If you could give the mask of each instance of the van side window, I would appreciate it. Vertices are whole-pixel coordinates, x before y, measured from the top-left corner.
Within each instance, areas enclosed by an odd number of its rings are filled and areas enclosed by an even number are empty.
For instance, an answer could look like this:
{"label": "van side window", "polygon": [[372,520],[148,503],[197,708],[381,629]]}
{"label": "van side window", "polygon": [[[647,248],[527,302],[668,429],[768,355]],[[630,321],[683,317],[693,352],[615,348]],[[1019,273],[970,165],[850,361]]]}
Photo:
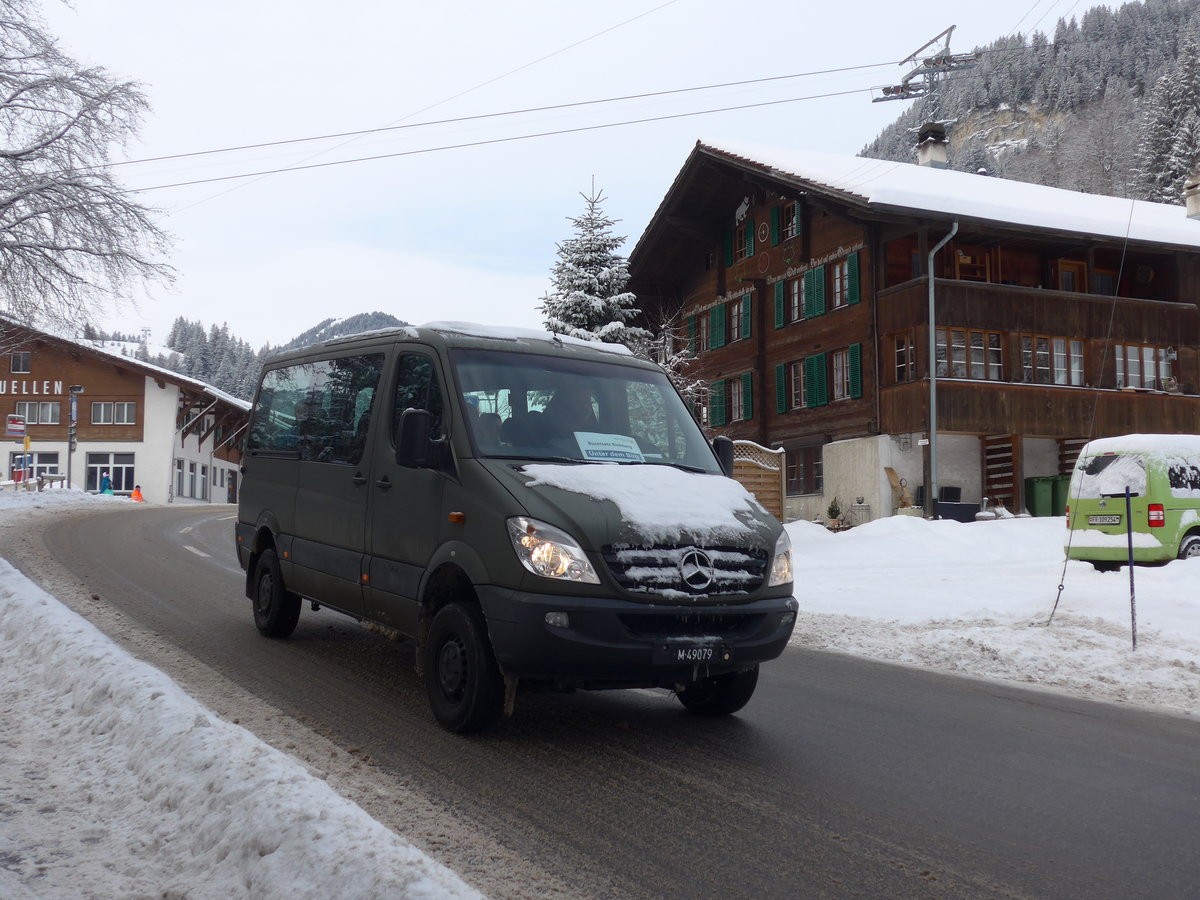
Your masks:
{"label": "van side window", "polygon": [[374,397],[382,374],[384,354],[373,354],[361,356],[337,358],[315,364],[306,398],[306,418],[301,458],[314,461],[354,465],[359,462],[364,451]]}
{"label": "van side window", "polygon": [[303,460],[347,464],[356,464],[363,454],[373,401],[382,372],[384,354],[372,354],[355,357],[346,357],[285,367],[267,372],[264,377],[247,443],[247,449],[293,453]]}
{"label": "van side window", "polygon": [[391,433],[395,436],[401,415],[407,408],[428,410],[431,415],[430,438],[442,437],[443,401],[438,383],[437,372],[430,358],[420,354],[404,353],[398,359],[398,372]]}

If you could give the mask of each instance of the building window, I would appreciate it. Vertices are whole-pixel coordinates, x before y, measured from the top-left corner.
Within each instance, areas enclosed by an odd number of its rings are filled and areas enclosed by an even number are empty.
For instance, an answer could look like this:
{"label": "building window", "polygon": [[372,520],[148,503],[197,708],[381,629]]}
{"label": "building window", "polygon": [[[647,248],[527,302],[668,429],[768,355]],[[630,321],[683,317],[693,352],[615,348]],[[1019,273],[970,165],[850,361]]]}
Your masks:
{"label": "building window", "polygon": [[18,452],[10,452],[9,477],[13,476],[17,471],[23,471],[31,478],[47,475],[59,474],[59,452],[40,452],[32,451],[28,453]]}
{"label": "building window", "polygon": [[833,381],[832,391],[834,400],[846,399],[850,396],[849,361],[847,350],[837,350],[832,353]]}
{"label": "building window", "polygon": [[915,345],[911,332],[894,336],[895,367],[895,383],[902,383],[917,380],[916,368]]}
{"label": "building window", "polygon": [[136,424],[136,402],[92,402],[91,423],[104,425],[109,424],[129,425]]}
{"label": "building window", "polygon": [[183,496],[184,486],[184,460],[176,458],[175,463],[175,496],[179,497]]}
{"label": "building window", "polygon": [[103,473],[107,472],[110,476],[112,489],[115,493],[131,492],[135,484],[134,453],[94,453],[88,452],[86,456],[86,473],[85,490],[90,491],[98,491]]}
{"label": "building window", "polygon": [[749,243],[752,240],[750,227],[735,227],[733,235],[733,257],[734,261],[739,261],[744,259],[750,254]]}
{"label": "building window", "polygon": [[1022,380],[1027,383],[1081,386],[1084,382],[1082,341],[1059,337],[1036,335],[1021,335]]}
{"label": "building window", "polygon": [[1166,348],[1143,345],[1128,345],[1116,344],[1114,350],[1116,369],[1116,384],[1118,388],[1126,387],[1163,390],[1166,380],[1171,374],[1171,367]]}
{"label": "building window", "polygon": [[822,447],[820,445],[785,451],[786,490],[788,495],[796,495],[820,493],[823,487],[822,466]]}
{"label": "building window", "polygon": [[789,280],[786,286],[786,291],[788,314],[788,321],[793,322],[801,321],[804,317],[804,276]]}
{"label": "building window", "polygon": [[744,417],[744,413],[742,383],[740,379],[734,378],[729,381],[729,415],[728,422],[741,421]]}
{"label": "building window", "polygon": [[780,240],[783,241],[790,239],[796,236],[798,232],[797,223],[797,204],[793,202],[782,204],[779,210],[780,232]]}
{"label": "building window", "polygon": [[200,498],[205,500],[209,500],[208,475],[208,467],[205,465],[201,465],[200,468],[199,478]]}
{"label": "building window", "polygon": [[728,326],[729,342],[740,340],[747,335],[742,335],[743,299],[737,299],[728,304]]}
{"label": "building window", "polygon": [[696,317],[697,329],[697,343],[696,341],[697,352],[709,349],[709,318],[707,314],[703,314]]}
{"label": "building window", "polygon": [[1000,333],[959,329],[938,329],[936,333],[937,377],[969,378],[979,380],[1001,380],[1003,376],[1002,339]]}
{"label": "building window", "polygon": [[21,401],[15,404],[15,414],[24,416],[26,425],[55,425],[60,424],[60,403],[56,401],[52,402]]}
{"label": "building window", "polygon": [[831,294],[831,308],[837,308],[847,305],[849,301],[849,267],[847,259],[842,259],[830,264]]}
{"label": "building window", "polygon": [[29,374],[31,371],[31,352],[26,351],[11,352],[10,359],[10,372],[13,374]]}
{"label": "building window", "polygon": [[804,367],[803,361],[794,361],[788,366],[790,384],[789,401],[791,409],[800,409],[806,406]]}

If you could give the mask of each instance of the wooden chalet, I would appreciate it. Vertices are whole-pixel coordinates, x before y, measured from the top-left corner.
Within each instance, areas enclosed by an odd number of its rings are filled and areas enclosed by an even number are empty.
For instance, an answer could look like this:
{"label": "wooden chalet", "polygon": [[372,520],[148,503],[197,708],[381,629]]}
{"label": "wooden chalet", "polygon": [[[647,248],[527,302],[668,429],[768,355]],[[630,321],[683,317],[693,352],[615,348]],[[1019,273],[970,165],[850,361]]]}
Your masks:
{"label": "wooden chalet", "polygon": [[[672,321],[676,337],[694,350],[691,373],[708,385],[698,416],[709,430],[785,451],[786,518],[823,518],[835,497],[844,511],[856,506],[860,520],[895,513],[910,492],[926,513],[971,518],[984,499],[1015,512],[1058,513],[1065,497],[1062,480],[1086,439],[1135,432],[1190,433],[1200,429],[1200,224],[1179,207],[1103,197],[917,165],[788,150],[698,142],[630,256],[631,288],[651,322]],[[1053,510],[1043,493],[1054,490]]]}

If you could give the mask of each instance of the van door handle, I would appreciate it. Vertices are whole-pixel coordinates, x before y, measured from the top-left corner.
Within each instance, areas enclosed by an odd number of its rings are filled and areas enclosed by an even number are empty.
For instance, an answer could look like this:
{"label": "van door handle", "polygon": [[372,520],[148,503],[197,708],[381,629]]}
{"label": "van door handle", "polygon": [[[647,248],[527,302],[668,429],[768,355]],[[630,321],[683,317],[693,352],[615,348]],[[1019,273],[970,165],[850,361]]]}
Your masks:
{"label": "van door handle", "polygon": [[356,486],[361,486],[367,482],[367,478],[360,473],[356,473],[352,478],[352,483]]}
{"label": "van door handle", "polygon": [[380,479],[376,481],[376,486],[383,490],[387,490],[391,488],[392,484],[389,478],[385,475]]}

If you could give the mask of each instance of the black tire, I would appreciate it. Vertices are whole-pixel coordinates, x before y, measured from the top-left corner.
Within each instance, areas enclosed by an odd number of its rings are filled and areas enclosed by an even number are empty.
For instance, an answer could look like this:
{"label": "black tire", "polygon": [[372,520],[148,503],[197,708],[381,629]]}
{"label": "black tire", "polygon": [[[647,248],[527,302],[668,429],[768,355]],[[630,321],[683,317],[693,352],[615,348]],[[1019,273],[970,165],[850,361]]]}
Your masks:
{"label": "black tire", "polygon": [[756,687],[760,667],[756,664],[752,669],[709,677],[690,683],[682,690],[677,692],[677,697],[686,709],[693,714],[708,716],[729,715],[743,708],[750,700]]}
{"label": "black tire", "polygon": [[1189,534],[1181,542],[1178,553],[1178,558],[1183,559],[1200,556],[1200,534]]}
{"label": "black tire", "polygon": [[266,549],[259,557],[254,574],[252,602],[255,625],[262,635],[273,638],[286,638],[295,630],[301,610],[301,597],[286,590],[275,549]]}
{"label": "black tire", "polygon": [[438,722],[449,731],[460,734],[478,731],[494,723],[502,711],[504,691],[503,680],[489,641],[481,610],[473,603],[451,603],[441,608],[434,616],[423,649],[423,658],[427,693],[431,709]]}

